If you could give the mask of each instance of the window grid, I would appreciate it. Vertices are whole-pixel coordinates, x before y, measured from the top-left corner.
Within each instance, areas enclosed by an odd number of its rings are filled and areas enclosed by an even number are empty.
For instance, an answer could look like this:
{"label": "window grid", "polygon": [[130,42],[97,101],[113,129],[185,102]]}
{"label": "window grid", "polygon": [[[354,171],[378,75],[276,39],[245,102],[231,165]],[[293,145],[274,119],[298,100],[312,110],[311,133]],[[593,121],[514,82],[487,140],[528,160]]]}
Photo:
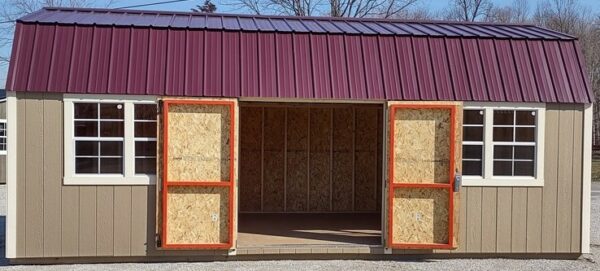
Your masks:
{"label": "window grid", "polygon": [[0,119],[0,154],[6,154],[7,146],[7,121],[4,119]]}
{"label": "window grid", "polygon": [[[134,152],[135,166],[135,174],[156,174],[156,170],[155,166],[148,171],[144,172],[142,164],[144,160],[146,161],[154,159],[154,163],[156,166],[156,161],[157,157],[156,152],[156,142],[157,140],[156,133],[154,137],[136,136],[137,132],[135,129],[137,123],[154,123],[156,127],[157,121],[155,114],[153,119],[143,119],[137,118],[135,110],[138,110],[138,105],[142,106],[145,104],[134,104],[134,140],[135,148]],[[139,142],[154,142],[154,155],[138,155],[138,151],[137,147]]]}
{"label": "window grid", "polygon": [[481,156],[478,158],[462,158],[463,164],[463,171],[467,171],[464,169],[468,166],[474,166],[463,162],[480,162],[480,166],[478,170],[480,173],[475,175],[467,174],[465,176],[476,176],[481,177],[484,172],[484,155],[485,151],[484,148],[485,126],[484,128],[485,122],[485,112],[481,109],[467,109],[464,111],[479,111],[483,118],[481,123],[473,123],[463,124],[463,127],[467,127],[482,128],[482,136],[481,141],[463,141],[463,149],[465,148],[464,146],[481,146]]}
{"label": "window grid", "polygon": [[[536,149],[535,134],[534,137],[534,141],[532,142],[516,141],[517,133],[517,128],[532,128],[536,129],[537,119],[537,110],[525,109],[493,109],[494,114],[498,111],[511,111],[513,116],[513,125],[501,124],[497,124],[493,123],[493,128],[512,128],[512,141],[495,141],[492,134],[492,142],[493,162],[511,162],[511,175],[496,175],[494,167],[492,171],[494,177],[535,177],[535,157]],[[532,175],[515,175],[515,162],[533,162],[534,167],[532,171]],[[516,152],[515,147],[519,147],[522,146],[533,146],[534,159],[518,159],[514,157]],[[517,112],[532,112],[534,115],[536,124],[530,125],[517,124]],[[496,146],[508,146],[512,147],[512,158],[495,158],[495,152]],[[538,131],[534,130],[534,134]]]}

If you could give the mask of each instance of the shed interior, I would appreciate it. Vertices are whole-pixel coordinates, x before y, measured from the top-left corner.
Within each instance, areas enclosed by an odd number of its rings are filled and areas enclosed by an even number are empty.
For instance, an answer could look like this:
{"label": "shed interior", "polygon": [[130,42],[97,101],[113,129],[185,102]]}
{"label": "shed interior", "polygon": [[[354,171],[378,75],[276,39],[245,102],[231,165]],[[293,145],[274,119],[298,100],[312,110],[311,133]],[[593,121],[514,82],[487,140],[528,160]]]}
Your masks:
{"label": "shed interior", "polygon": [[382,163],[383,117],[381,104],[322,104],[243,102],[240,106],[239,211],[237,247],[276,245],[358,244],[363,245],[381,245]]}

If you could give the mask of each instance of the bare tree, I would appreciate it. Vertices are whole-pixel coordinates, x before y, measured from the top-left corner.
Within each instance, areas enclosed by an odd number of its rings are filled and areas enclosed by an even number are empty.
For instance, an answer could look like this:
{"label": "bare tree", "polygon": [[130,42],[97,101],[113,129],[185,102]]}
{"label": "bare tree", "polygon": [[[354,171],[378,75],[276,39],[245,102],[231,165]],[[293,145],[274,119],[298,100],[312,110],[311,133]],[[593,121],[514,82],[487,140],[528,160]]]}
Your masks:
{"label": "bare tree", "polygon": [[[4,51],[10,51],[8,47],[12,44],[16,19],[45,7],[54,7],[58,6],[67,7],[88,7],[95,4],[95,0],[6,0],[0,7],[0,65],[7,65],[10,58],[9,53],[1,53]],[[110,6],[116,2],[115,0],[108,0],[105,6]]]}
{"label": "bare tree", "polygon": [[506,23],[524,23],[530,21],[530,14],[528,2],[525,0],[514,0],[511,5],[501,7],[495,6],[490,9],[484,20],[489,22]]}
{"label": "bare tree", "polygon": [[484,20],[491,11],[493,7],[493,3],[489,0],[453,0],[447,13],[445,17],[449,20],[468,21],[477,21]]}

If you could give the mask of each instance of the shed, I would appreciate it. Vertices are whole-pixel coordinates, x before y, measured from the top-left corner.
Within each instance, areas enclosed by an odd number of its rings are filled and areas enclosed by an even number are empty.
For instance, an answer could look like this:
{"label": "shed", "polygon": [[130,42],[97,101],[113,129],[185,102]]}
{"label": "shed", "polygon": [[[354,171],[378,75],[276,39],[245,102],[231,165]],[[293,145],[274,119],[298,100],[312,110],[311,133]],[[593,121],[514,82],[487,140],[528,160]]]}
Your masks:
{"label": "shed", "polygon": [[311,17],[260,16],[151,11],[57,8],[45,8],[17,20],[8,80],[8,174],[7,257],[15,262],[92,261],[207,259],[398,257],[417,254],[426,257],[554,257],[558,255],[574,257],[590,251],[591,122],[593,98],[577,38],[531,25]]}

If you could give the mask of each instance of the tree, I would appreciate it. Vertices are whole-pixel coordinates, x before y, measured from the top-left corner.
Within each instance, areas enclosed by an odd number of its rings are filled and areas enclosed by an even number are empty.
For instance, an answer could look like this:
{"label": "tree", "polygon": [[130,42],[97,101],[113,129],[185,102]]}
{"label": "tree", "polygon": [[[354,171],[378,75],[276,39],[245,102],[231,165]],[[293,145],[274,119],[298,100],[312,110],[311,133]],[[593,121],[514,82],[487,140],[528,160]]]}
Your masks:
{"label": "tree", "polygon": [[[0,65],[7,65],[10,59],[9,53],[1,53],[6,51],[9,52],[13,37],[16,19],[45,7],[55,7],[59,6],[64,7],[88,7],[94,4],[95,0],[6,0],[0,7]],[[105,6],[111,6],[116,1],[112,0],[108,0]]]}
{"label": "tree", "polygon": [[484,20],[490,13],[493,8],[493,3],[489,0],[453,0],[447,13],[445,17],[449,20],[468,21],[470,22]]}
{"label": "tree", "polygon": [[500,7],[493,6],[486,16],[484,20],[489,22],[506,23],[524,23],[530,21],[530,13],[529,6],[526,0],[514,0],[511,5]]}
{"label": "tree", "polygon": [[205,0],[203,4],[204,5],[197,5],[196,8],[195,8],[190,9],[194,12],[213,13],[216,11],[217,11],[217,6],[209,0]]}

